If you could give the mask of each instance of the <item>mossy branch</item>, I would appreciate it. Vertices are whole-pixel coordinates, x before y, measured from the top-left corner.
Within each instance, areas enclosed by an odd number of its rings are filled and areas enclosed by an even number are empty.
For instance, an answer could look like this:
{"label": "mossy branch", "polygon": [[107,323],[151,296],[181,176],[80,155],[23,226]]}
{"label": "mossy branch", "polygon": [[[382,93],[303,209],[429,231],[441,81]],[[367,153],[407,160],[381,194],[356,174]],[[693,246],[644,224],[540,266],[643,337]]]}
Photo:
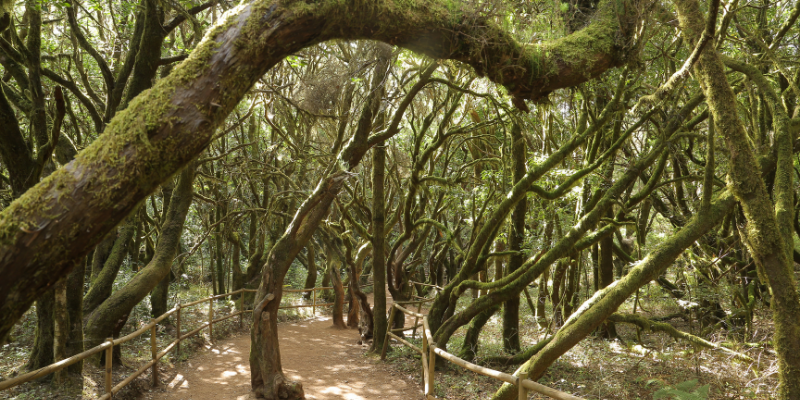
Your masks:
{"label": "mossy branch", "polygon": [[668,323],[652,321],[638,315],[615,313],[608,317],[608,320],[617,323],[626,323],[635,325],[646,331],[666,333],[676,339],[685,341],[693,345],[716,350],[724,353],[744,362],[755,362],[752,358],[744,354],[729,349],[706,340],[700,337],[678,330]]}
{"label": "mossy branch", "polygon": [[[601,1],[592,23],[585,29],[558,41],[536,45],[523,45],[479,11],[465,8],[453,13],[444,0],[412,3],[388,0],[372,2],[325,0],[320,2],[256,0],[235,7],[209,31],[187,60],[174,68],[172,73],[136,98],[108,124],[103,135],[66,166],[54,172],[0,213],[0,292],[0,338],[4,337],[36,298],[74,266],[74,260],[81,259],[141,201],[207,147],[214,133],[257,80],[285,57],[311,45],[338,38],[379,40],[438,58],[447,58],[470,64],[476,72],[508,88],[518,106],[525,107],[521,99],[540,100],[551,91],[585,82],[627,61],[637,20],[635,3],[621,8],[616,0]],[[106,117],[112,115],[120,98],[121,78],[126,79],[135,60],[147,55],[130,52],[114,85],[113,101],[107,103]],[[128,90],[139,91],[132,81]],[[134,34],[136,45],[143,39]],[[29,41],[37,36],[31,31]],[[137,32],[144,28],[137,23]]]}

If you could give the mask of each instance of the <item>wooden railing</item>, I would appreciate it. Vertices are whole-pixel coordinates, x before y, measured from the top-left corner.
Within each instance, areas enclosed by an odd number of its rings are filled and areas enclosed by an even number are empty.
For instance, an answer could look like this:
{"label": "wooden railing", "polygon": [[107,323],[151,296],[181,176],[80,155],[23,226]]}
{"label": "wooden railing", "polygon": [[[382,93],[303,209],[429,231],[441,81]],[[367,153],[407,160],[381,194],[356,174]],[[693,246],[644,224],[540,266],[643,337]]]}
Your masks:
{"label": "wooden railing", "polygon": [[[462,359],[436,346],[428,324],[428,316],[406,308],[399,302],[392,305],[393,310],[390,314],[388,326],[392,326],[393,320],[398,311],[406,315],[414,316],[417,321],[422,318],[422,349],[394,333],[412,328],[404,328],[388,329],[385,337],[381,354],[381,359],[385,359],[390,337],[407,346],[421,355],[424,386],[425,399],[434,399],[435,373],[435,363],[437,355],[457,365],[474,372],[517,386],[519,400],[527,400],[529,390],[560,400],[584,400],[584,399],[547,387],[527,378],[527,372],[521,372],[516,376],[477,365]],[[410,302],[403,302],[407,304],[422,304],[426,300],[419,300]],[[415,321],[414,332],[418,326]],[[414,338],[415,333],[411,333]]]}
{"label": "wooden railing", "polygon": [[[239,315],[239,325],[242,326],[242,315],[253,311],[243,309],[214,320],[214,300],[239,294],[243,305],[245,292],[256,292],[256,289],[240,289],[233,292],[212,296],[185,304],[178,303],[175,307],[158,317],[153,319],[145,326],[125,336],[115,339],[109,338],[103,343],[86,351],[31,372],[0,382],[0,392],[56,372],[99,353],[105,351],[105,367],[104,394],[99,400],[113,399],[113,395],[129,384],[136,378],[151,368],[153,385],[157,385],[158,379],[157,362],[174,348],[177,356],[180,352],[180,342],[200,332],[204,329],[208,329],[209,340],[213,341],[213,325]],[[150,331],[151,360],[121,382],[114,386],[112,380],[112,358],[113,347],[130,341],[148,331]],[[208,321],[199,327],[185,334],[181,334],[181,309],[209,302],[208,313]],[[157,348],[156,335],[157,324],[173,314],[176,314],[176,339],[159,352]],[[316,307],[329,306],[334,303],[317,304],[317,297],[316,292],[320,290],[333,289],[332,286],[308,289],[284,289],[283,292],[313,292],[312,304],[302,305],[280,306],[279,309],[286,309],[308,307],[312,307],[312,313],[316,316]]]}
{"label": "wooden railing", "polygon": [[416,285],[431,287],[438,293],[442,291],[444,289],[443,288],[437,285],[430,284],[421,282],[409,281],[409,285],[413,286]]}

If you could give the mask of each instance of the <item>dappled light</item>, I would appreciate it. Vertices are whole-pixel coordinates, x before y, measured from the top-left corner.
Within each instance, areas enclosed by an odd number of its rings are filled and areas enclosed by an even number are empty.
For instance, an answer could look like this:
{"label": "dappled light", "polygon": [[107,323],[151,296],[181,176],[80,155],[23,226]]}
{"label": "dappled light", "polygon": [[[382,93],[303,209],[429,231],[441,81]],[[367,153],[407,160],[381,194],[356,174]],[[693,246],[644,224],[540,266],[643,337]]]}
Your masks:
{"label": "dappled light", "polygon": [[[289,379],[302,382],[307,399],[326,400],[370,400],[375,399],[398,400],[415,400],[423,398],[418,383],[391,370],[374,358],[363,357],[367,347],[357,344],[358,335],[355,331],[331,329],[331,317],[320,317],[315,319],[279,324],[278,330],[284,375]],[[245,335],[231,339],[220,340],[213,345],[206,345],[199,355],[188,360],[179,369],[179,373],[168,383],[166,393],[161,398],[168,400],[250,399],[250,372],[247,360],[250,344],[249,336]]]}
{"label": "dappled light", "polygon": [[548,396],[557,400],[756,399],[800,400],[800,0],[0,0],[0,400],[57,399],[229,400],[432,400],[515,400]]}

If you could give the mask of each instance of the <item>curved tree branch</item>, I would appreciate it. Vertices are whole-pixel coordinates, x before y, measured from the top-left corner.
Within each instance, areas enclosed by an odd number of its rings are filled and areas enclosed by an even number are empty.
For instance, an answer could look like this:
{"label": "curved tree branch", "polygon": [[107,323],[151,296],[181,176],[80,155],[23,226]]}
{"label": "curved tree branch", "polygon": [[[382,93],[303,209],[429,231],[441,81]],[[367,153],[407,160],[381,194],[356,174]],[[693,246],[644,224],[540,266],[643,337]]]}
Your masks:
{"label": "curved tree branch", "polygon": [[215,130],[262,75],[288,55],[303,48],[335,38],[380,40],[437,58],[455,59],[471,65],[477,72],[506,87],[516,99],[540,100],[553,90],[584,82],[625,61],[635,21],[632,3],[619,10],[623,2],[602,1],[592,25],[559,41],[524,46],[479,12],[463,8],[453,11],[442,1],[408,3],[389,0],[370,2],[328,0],[309,4],[304,1],[255,0],[234,9],[210,31],[188,59],[175,68],[172,74],[132,101],[129,107],[110,122],[105,133],[70,163],[49,176],[0,213],[0,298],[0,339],[36,298],[74,265],[71,260],[82,258],[108,232],[116,226],[140,201],[207,147]]}

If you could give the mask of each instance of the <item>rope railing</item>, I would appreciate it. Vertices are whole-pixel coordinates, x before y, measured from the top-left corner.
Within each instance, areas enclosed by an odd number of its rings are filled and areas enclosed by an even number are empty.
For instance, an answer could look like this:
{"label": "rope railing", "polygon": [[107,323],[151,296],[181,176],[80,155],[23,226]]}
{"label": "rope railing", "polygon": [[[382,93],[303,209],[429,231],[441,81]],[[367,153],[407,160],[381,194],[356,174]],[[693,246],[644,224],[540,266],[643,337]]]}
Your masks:
{"label": "rope railing", "polygon": [[[213,300],[241,294],[241,304],[244,304],[244,293],[249,292],[256,292],[256,289],[240,289],[229,293],[212,296],[184,304],[178,303],[175,307],[151,321],[139,329],[125,336],[115,339],[109,338],[101,344],[83,352],[28,373],[9,379],[0,382],[0,391],[9,389],[61,370],[80,361],[105,351],[104,393],[98,400],[111,400],[115,394],[149,369],[153,369],[151,374],[154,387],[158,381],[157,362],[175,348],[176,356],[180,354],[180,345],[182,341],[200,332],[204,329],[208,329],[209,340],[213,343],[213,325],[239,315],[239,327],[243,324],[242,315],[253,311],[243,309],[233,313],[214,319]],[[150,330],[151,360],[142,366],[135,372],[114,386],[112,372],[113,347],[132,340]],[[209,303],[207,322],[195,329],[184,334],[181,333],[181,311],[185,308],[205,303]],[[176,339],[159,352],[157,347],[156,336],[157,324],[173,314],[176,314]],[[317,304],[316,291],[334,289],[330,287],[317,287],[308,289],[284,289],[283,292],[313,292],[312,304],[302,305],[280,306],[279,309],[286,309],[306,307],[312,307],[312,313],[316,316],[316,307],[330,306],[335,303],[329,303]]]}
{"label": "rope railing", "polygon": [[[483,375],[517,386],[518,390],[518,400],[527,400],[529,390],[545,395],[558,400],[586,400],[540,384],[529,379],[527,372],[520,372],[518,377],[513,375],[474,364],[460,358],[436,346],[429,327],[427,315],[410,310],[399,303],[393,303],[392,308],[405,315],[409,315],[422,320],[422,344],[421,348],[397,335],[396,331],[408,330],[412,328],[388,329],[386,334],[381,352],[381,359],[385,360],[390,338],[393,338],[421,355],[423,380],[426,399],[435,399],[435,363],[437,355],[459,366],[476,373]],[[392,311],[387,326],[391,327],[396,313]],[[415,302],[405,302],[406,304]]]}

